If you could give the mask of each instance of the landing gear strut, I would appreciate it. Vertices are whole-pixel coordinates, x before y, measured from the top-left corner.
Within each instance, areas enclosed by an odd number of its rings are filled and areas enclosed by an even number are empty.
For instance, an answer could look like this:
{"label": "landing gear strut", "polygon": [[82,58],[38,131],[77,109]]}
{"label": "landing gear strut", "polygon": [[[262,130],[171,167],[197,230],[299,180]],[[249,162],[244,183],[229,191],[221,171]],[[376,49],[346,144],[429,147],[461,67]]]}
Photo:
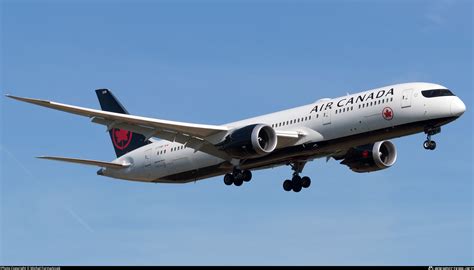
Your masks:
{"label": "landing gear strut", "polygon": [[231,174],[229,173],[224,176],[224,182],[226,185],[230,185],[234,184],[236,186],[241,186],[244,182],[248,182],[252,179],[252,175],[251,171],[247,170],[234,169],[233,173]]}
{"label": "landing gear strut", "polygon": [[294,162],[296,163],[291,163],[289,164],[294,172],[291,180],[288,179],[283,182],[283,188],[285,191],[289,191],[293,190],[295,192],[299,192],[304,188],[308,188],[311,184],[311,180],[310,178],[306,176],[302,177],[299,176],[299,173],[301,173],[306,162]]}
{"label": "landing gear strut", "polygon": [[427,135],[427,140],[423,143],[423,147],[428,150],[434,150],[436,147],[436,142],[432,140],[431,141],[431,136],[432,136],[441,132],[441,128],[439,127],[433,128],[435,127],[425,128],[425,132]]}

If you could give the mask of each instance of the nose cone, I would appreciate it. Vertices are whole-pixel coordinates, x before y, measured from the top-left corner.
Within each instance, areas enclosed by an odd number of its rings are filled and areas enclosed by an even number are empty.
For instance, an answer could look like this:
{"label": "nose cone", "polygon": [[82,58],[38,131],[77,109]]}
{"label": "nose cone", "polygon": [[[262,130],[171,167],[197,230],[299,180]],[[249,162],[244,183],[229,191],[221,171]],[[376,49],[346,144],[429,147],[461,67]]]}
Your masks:
{"label": "nose cone", "polygon": [[465,104],[462,101],[462,100],[456,97],[451,103],[451,112],[452,116],[456,116],[458,117],[462,115],[465,112],[466,108]]}

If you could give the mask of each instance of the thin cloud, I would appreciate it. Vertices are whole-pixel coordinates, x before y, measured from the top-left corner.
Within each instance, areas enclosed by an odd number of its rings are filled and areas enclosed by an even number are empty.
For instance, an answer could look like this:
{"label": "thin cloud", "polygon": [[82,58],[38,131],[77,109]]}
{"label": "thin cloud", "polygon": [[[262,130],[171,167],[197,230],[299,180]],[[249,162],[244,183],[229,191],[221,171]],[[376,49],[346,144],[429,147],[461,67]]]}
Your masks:
{"label": "thin cloud", "polygon": [[71,209],[68,207],[64,207],[65,210],[79,223],[86,229],[91,232],[94,233],[94,231],[88,223],[75,212]]}
{"label": "thin cloud", "polygon": [[[33,173],[16,157],[12,152],[7,149],[4,145],[0,144],[0,150],[7,154],[29,177],[28,179],[33,179],[31,180],[37,181],[37,177],[35,177]],[[64,207],[64,208],[74,219],[75,220],[84,227],[84,228],[93,233],[94,231],[88,223],[75,212],[71,209],[68,207]]]}
{"label": "thin cloud", "polygon": [[17,158],[14,154],[7,149],[4,145],[0,144],[0,150],[7,154],[22,170],[30,177],[29,179],[37,180],[36,179],[36,178],[32,172]]}

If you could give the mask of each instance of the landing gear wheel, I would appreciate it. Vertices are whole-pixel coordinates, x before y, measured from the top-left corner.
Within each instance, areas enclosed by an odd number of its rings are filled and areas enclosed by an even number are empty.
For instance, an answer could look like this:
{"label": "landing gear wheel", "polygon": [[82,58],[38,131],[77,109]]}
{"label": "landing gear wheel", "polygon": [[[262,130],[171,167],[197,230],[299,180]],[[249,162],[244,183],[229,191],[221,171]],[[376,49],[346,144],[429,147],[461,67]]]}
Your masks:
{"label": "landing gear wheel", "polygon": [[236,177],[234,180],[234,185],[237,186],[241,186],[243,183],[243,179],[240,177]]}
{"label": "landing gear wheel", "polygon": [[285,180],[283,183],[283,189],[286,191],[291,191],[293,187],[292,181],[290,180]]}
{"label": "landing gear wheel", "polygon": [[301,179],[301,184],[303,188],[308,188],[311,184],[311,179],[308,177],[306,176]]}
{"label": "landing gear wheel", "polygon": [[303,189],[302,188],[301,182],[294,182],[292,183],[293,187],[293,191],[298,193],[299,192]]}
{"label": "landing gear wheel", "polygon": [[224,177],[224,183],[227,185],[232,185],[234,182],[234,176],[231,174],[226,174]]}
{"label": "landing gear wheel", "polygon": [[426,140],[423,144],[424,149],[428,150],[429,148],[430,150],[430,141]]}
{"label": "landing gear wheel", "polygon": [[424,148],[428,150],[434,150],[436,147],[436,143],[435,141],[427,140],[426,140],[423,145]]}
{"label": "landing gear wheel", "polygon": [[436,147],[436,142],[435,141],[431,141],[429,147],[430,150],[434,150]]}
{"label": "landing gear wheel", "polygon": [[299,175],[294,175],[292,179],[293,183],[293,184],[298,183],[302,184],[301,183],[302,179]]}
{"label": "landing gear wheel", "polygon": [[251,171],[247,170],[244,170],[242,173],[242,175],[243,181],[248,182],[252,179],[252,175]]}
{"label": "landing gear wheel", "polygon": [[301,191],[302,187],[302,178],[298,175],[294,175],[292,179],[293,191],[297,192]]}

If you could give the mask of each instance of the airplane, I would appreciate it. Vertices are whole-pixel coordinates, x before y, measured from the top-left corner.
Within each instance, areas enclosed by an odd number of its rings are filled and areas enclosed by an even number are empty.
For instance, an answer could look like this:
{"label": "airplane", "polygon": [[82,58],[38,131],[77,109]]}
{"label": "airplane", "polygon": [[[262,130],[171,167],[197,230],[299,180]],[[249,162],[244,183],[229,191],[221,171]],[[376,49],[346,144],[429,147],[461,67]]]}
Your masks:
{"label": "airplane", "polygon": [[293,173],[291,178],[283,181],[283,190],[298,192],[310,186],[312,180],[307,176],[300,176],[307,162],[320,158],[333,159],[339,161],[353,171],[359,173],[379,171],[391,167],[397,160],[397,150],[391,139],[423,132],[428,136],[422,146],[428,150],[435,150],[436,142],[430,138],[441,131],[441,127],[459,118],[466,110],[465,104],[447,88],[439,84],[420,82],[412,82],[387,86],[341,97],[320,99],[310,104],[222,125],[210,125],[181,122],[131,115],[108,88],[95,90],[102,110],[80,107],[44,100],[5,95],[13,99],[90,118],[93,123],[104,125],[109,133],[117,158],[111,162],[94,160],[52,156],[41,156],[37,158],[98,166],[97,175],[127,180],[160,183],[186,183],[221,175],[225,184],[239,186],[252,179],[252,171],[286,165],[290,166]]}

